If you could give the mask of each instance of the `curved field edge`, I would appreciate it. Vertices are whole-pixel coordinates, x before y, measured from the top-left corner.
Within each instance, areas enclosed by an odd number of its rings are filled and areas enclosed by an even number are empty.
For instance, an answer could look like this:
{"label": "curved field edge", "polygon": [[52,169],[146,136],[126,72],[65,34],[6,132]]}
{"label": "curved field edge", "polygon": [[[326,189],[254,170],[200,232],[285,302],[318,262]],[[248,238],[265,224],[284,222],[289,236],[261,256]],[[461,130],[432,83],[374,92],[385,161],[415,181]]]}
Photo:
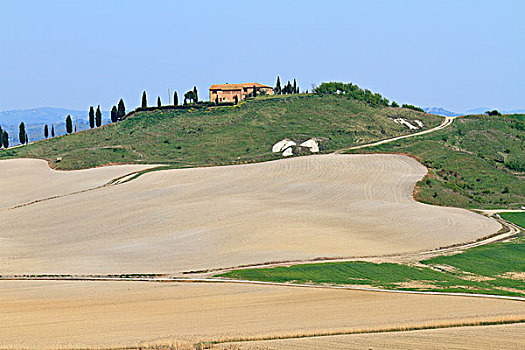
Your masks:
{"label": "curved field edge", "polygon": [[199,343],[202,347],[216,344],[231,343],[237,343],[257,341],[294,339],[329,336],[342,335],[373,334],[380,333],[403,332],[437,329],[441,329],[463,327],[475,327],[495,325],[499,325],[520,324],[525,323],[525,318],[521,317],[514,317],[512,318],[503,318],[498,320],[472,321],[464,321],[445,323],[431,323],[416,325],[408,325],[396,327],[359,329],[354,329],[335,331],[322,331],[309,333],[287,334],[268,336],[232,338],[227,338],[223,340],[203,342]]}
{"label": "curved field edge", "polygon": [[416,264],[386,263],[377,263],[357,261],[322,263],[235,270],[215,276],[224,278],[271,282],[287,283],[333,285],[351,285],[385,289],[415,291],[452,292],[513,296],[525,296],[525,239],[518,238],[508,242],[491,244],[469,249],[464,252],[454,255],[444,255],[421,261]]}
{"label": "curved field edge", "polygon": [[435,132],[374,147],[356,150],[350,150],[345,153],[391,153],[404,154],[414,157],[429,169],[427,176],[417,183],[414,193],[414,198],[421,202],[434,205],[459,207],[473,209],[520,208],[525,202],[525,183],[524,179],[525,159],[525,115],[506,115],[497,117],[481,116],[471,116],[456,118],[450,127]]}
{"label": "curved field edge", "polygon": [[116,164],[166,164],[177,168],[247,163],[281,158],[280,154],[271,154],[271,146],[285,137],[301,142],[313,137],[320,139],[322,153],[343,148],[412,133],[408,128],[395,122],[394,119],[401,117],[411,121],[422,120],[425,129],[437,126],[443,119],[439,117],[402,108],[372,107],[367,104],[344,96],[303,94],[291,96],[262,97],[231,107],[211,107],[192,110],[159,110],[139,112],[119,123],[106,125],[102,127],[40,141],[25,146],[0,151],[0,159],[21,158],[37,158],[47,160],[52,168],[69,170]]}

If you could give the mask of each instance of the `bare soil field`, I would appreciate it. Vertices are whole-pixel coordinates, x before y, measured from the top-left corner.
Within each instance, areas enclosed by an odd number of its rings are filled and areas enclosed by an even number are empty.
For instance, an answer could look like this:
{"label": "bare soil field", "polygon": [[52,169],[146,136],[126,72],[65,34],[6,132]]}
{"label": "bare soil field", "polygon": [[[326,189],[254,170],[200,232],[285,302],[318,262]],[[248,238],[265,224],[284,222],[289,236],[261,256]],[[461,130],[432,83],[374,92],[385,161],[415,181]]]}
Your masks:
{"label": "bare soil field", "polygon": [[11,160],[0,160],[1,177],[0,182],[0,210],[52,197],[59,196],[89,189],[104,185],[110,180],[132,172],[141,170],[153,167],[155,165],[123,165],[111,166],[75,171],[57,171],[50,168],[46,161],[34,159],[15,159]]}
{"label": "bare soil field", "polygon": [[[0,210],[1,232],[0,274],[70,274],[177,273],[184,271],[226,267],[275,261],[306,259],[321,257],[373,256],[426,250],[472,240],[498,231],[501,226],[496,221],[466,210],[425,205],[412,200],[412,191],[416,182],[426,174],[426,168],[409,157],[394,155],[323,155],[288,159],[250,165],[187,169],[152,172],[126,183],[61,197],[17,208]],[[15,162],[16,168],[3,173],[0,183],[3,198],[8,198],[8,206],[51,194],[63,195],[68,192],[107,182],[112,177],[135,168],[105,168],[59,174],[43,167],[46,163],[29,160],[17,160],[4,163]]]}
{"label": "bare soil field", "polygon": [[[0,347],[15,348],[70,348],[136,346],[143,344],[167,344],[179,341],[189,342],[251,336],[288,335],[318,332],[393,327],[418,324],[432,324],[476,320],[503,319],[525,315],[525,304],[521,302],[463,297],[393,294],[388,293],[250,285],[116,282],[16,281],[0,281]],[[306,344],[322,341],[317,339],[300,340]],[[371,335],[379,345],[381,335]],[[513,332],[508,341],[518,336]],[[264,342],[268,347],[276,343]],[[391,334],[384,334],[388,337],[397,337]]]}
{"label": "bare soil field", "polygon": [[435,350],[499,350],[503,349],[510,350],[522,349],[525,342],[525,324],[515,324],[511,325],[502,325],[425,330],[391,333],[347,335],[284,340],[262,341],[243,343],[223,344],[216,349],[262,350],[260,349],[271,350],[277,349],[282,350],[298,349],[305,350],[327,349],[334,350],[368,349],[395,350],[418,350],[422,349]]}

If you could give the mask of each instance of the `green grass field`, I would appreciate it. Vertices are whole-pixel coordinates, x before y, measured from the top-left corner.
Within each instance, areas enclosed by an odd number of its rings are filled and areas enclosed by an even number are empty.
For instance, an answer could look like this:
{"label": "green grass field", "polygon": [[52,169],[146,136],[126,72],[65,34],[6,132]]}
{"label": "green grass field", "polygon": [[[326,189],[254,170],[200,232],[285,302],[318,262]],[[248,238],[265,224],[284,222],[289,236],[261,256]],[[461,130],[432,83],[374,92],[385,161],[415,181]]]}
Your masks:
{"label": "green grass field", "polygon": [[501,213],[500,216],[504,219],[513,223],[520,226],[525,229],[525,213],[523,212],[511,212],[509,213]]}
{"label": "green grass field", "polygon": [[326,284],[331,285],[365,285],[379,288],[390,289],[432,291],[476,293],[521,296],[525,296],[525,242],[522,238],[508,243],[498,243],[471,249],[459,254],[448,256],[442,256],[423,261],[421,266],[413,266],[391,263],[349,262],[306,264],[283,267],[251,269],[236,270],[217,276],[237,279],[277,282]]}
{"label": "green grass field", "polygon": [[[192,110],[175,110],[140,112],[121,122],[99,128],[41,141],[26,146],[0,151],[0,159],[30,157],[48,160],[53,167],[60,169],[79,169],[109,164],[130,163],[160,163],[178,167],[218,165],[268,160],[279,158],[271,153],[271,145],[286,137],[301,141],[313,137],[321,139],[321,148],[327,151],[410,133],[407,128],[393,122],[392,118],[403,117],[410,120],[419,119],[428,127],[437,126],[443,118],[400,108],[374,108],[363,102],[336,95],[280,95],[269,97],[262,97],[242,103],[236,107],[215,107]],[[56,162],[57,157],[62,157],[60,163]]]}
{"label": "green grass field", "polygon": [[402,153],[414,156],[429,168],[429,175],[416,185],[415,198],[422,202],[436,205],[469,208],[518,208],[525,203],[525,182],[523,177],[525,169],[525,115],[508,115],[506,116],[471,116],[456,119],[452,126],[434,133],[398,141],[372,148],[353,151],[348,153]]}

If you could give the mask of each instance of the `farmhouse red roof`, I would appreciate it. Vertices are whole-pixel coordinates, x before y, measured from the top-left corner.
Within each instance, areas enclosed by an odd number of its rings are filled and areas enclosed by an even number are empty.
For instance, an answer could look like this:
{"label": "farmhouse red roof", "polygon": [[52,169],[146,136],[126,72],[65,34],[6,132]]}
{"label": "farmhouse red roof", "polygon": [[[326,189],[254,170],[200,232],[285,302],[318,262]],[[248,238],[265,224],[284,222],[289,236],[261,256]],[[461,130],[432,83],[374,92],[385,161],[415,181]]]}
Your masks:
{"label": "farmhouse red roof", "polygon": [[240,90],[244,88],[253,88],[253,86],[255,86],[259,88],[273,88],[259,83],[244,83],[242,84],[215,84],[210,87],[210,90]]}

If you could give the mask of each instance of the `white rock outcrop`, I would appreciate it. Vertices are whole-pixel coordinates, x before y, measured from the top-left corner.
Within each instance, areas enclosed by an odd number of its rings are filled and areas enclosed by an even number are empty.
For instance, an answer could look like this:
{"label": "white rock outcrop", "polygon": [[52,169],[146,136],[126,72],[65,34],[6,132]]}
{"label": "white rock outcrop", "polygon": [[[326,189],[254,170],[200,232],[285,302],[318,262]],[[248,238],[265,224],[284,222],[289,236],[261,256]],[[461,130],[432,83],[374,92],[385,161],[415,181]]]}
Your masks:
{"label": "white rock outcrop", "polygon": [[287,147],[289,148],[286,148],[282,154],[282,155],[286,157],[287,156],[292,156],[293,154],[293,152],[292,147]]}
{"label": "white rock outcrop", "polygon": [[289,139],[284,139],[280,141],[273,145],[272,150],[273,153],[276,153],[284,151],[292,146],[296,145],[297,144],[293,141]]}
{"label": "white rock outcrop", "polygon": [[405,126],[411,130],[417,130],[418,128],[419,127],[415,126],[412,124],[407,120],[403,118],[397,118],[393,121],[397,123]]}
{"label": "white rock outcrop", "polygon": [[319,146],[317,140],[314,138],[312,138],[300,144],[300,146],[309,148],[310,152],[315,153],[319,152]]}

